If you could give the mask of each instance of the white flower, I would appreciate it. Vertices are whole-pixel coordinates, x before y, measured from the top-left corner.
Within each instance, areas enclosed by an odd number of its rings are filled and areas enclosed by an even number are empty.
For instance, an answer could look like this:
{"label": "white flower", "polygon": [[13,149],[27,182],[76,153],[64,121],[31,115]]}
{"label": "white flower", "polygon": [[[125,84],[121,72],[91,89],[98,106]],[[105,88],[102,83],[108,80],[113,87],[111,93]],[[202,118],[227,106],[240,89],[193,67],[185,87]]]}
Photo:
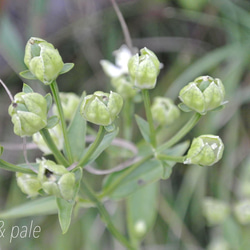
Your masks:
{"label": "white flower", "polygon": [[107,60],[101,60],[100,63],[106,75],[107,75],[111,78],[115,78],[128,73],[128,62],[131,57],[132,57],[132,53],[131,52],[126,45],[122,45],[119,49],[113,52],[113,53],[115,57],[115,64],[114,64]]}

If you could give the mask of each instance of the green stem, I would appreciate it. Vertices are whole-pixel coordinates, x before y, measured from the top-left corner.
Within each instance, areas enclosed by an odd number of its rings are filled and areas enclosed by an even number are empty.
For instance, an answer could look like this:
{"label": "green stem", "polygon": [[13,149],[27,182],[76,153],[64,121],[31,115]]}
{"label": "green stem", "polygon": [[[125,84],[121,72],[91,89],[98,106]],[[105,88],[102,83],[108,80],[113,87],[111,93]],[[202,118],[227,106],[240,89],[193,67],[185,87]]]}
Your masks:
{"label": "green stem", "polygon": [[126,43],[130,51],[133,52],[133,48],[132,41],[129,30],[122,14],[115,0],[111,0],[111,2],[116,13],[119,21],[121,25],[122,30],[125,38]]}
{"label": "green stem", "polygon": [[183,163],[184,159],[185,161],[185,156],[176,156],[168,155],[164,155],[159,154],[156,158],[160,160],[165,160],[172,161],[176,162]]}
{"label": "green stem", "polygon": [[132,135],[132,119],[134,108],[134,104],[132,98],[128,98],[130,99],[125,100],[123,113],[124,123],[123,129],[124,133],[124,138],[129,141],[131,141]]}
{"label": "green stem", "polygon": [[60,98],[59,93],[58,87],[56,81],[53,81],[50,85],[51,91],[53,95],[55,103],[56,103],[57,108],[59,116],[61,122],[62,130],[64,138],[65,148],[66,154],[70,163],[73,163],[73,158],[71,150],[68,136],[67,131],[66,121],[65,120],[63,111]]}
{"label": "green stem", "polygon": [[3,169],[10,171],[17,172],[19,172],[27,174],[36,174],[35,172],[28,168],[25,168],[18,166],[15,165],[5,161],[1,159],[0,160],[0,168]]}
{"label": "green stem", "polygon": [[40,130],[40,133],[43,139],[53,154],[58,163],[59,163],[65,166],[66,167],[70,165],[69,163],[62,154],[57,147],[54,142],[48,130],[48,129],[43,128],[45,129]]}
{"label": "green stem", "polygon": [[151,158],[152,158],[153,155],[150,155],[146,157],[137,162],[121,174],[121,176],[111,183],[108,187],[109,188],[102,190],[104,191],[97,196],[100,198],[100,199],[105,197],[112,193],[119,185],[124,178],[125,178],[132,172],[141,165],[145,162]]}
{"label": "green stem", "polygon": [[160,146],[157,150],[157,152],[161,152],[167,149],[172,146],[185,136],[193,127],[197,124],[201,117],[201,114],[197,113],[195,113],[191,118],[176,134],[168,141],[164,144]]}
{"label": "green stem", "polygon": [[100,144],[104,136],[106,131],[104,127],[103,126],[99,126],[99,129],[96,137],[94,142],[91,145],[86,153],[83,157],[79,162],[77,165],[78,166],[84,166],[88,161],[91,156],[95,151]]}
{"label": "green stem", "polygon": [[95,194],[86,182],[86,180],[85,180],[83,181],[82,182],[82,186],[85,192],[88,197],[96,206],[100,213],[102,218],[106,225],[108,229],[116,239],[128,249],[134,249],[130,243],[117,229],[114,225],[110,217],[110,216],[104,206],[99,200]]}
{"label": "green stem", "polygon": [[143,89],[142,92],[146,114],[147,120],[149,125],[150,133],[150,140],[153,147],[156,148],[156,135],[154,126],[153,121],[151,110],[151,106],[150,102],[149,91],[147,89]]}

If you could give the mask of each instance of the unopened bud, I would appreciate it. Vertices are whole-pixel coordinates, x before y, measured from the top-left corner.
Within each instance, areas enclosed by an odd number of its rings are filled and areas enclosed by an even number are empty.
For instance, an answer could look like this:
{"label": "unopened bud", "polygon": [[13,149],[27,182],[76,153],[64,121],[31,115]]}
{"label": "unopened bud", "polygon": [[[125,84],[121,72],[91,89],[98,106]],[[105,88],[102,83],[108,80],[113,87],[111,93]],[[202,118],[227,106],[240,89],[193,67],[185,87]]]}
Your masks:
{"label": "unopened bud", "polygon": [[203,115],[207,113],[208,111],[213,110],[225,104],[224,99],[225,94],[225,90],[221,80],[217,78],[213,78],[209,76],[202,76],[197,78],[181,89],[179,96],[180,100],[190,109],[195,111]]}
{"label": "unopened bud", "polygon": [[204,199],[203,204],[203,213],[207,221],[209,226],[221,224],[226,218],[229,214],[230,211],[229,206],[227,203],[217,199],[215,199],[211,197],[208,197]]}
{"label": "unopened bud", "polygon": [[155,87],[157,79],[160,69],[160,63],[158,59],[154,53],[150,50],[146,48],[144,48],[140,50],[140,56],[138,53],[131,58],[128,63],[128,69],[134,86],[140,89],[151,89]]}
{"label": "unopened bud", "polygon": [[152,114],[154,121],[155,121],[160,125],[164,126],[165,125],[170,125],[174,123],[179,116],[180,114],[180,112],[176,105],[175,105],[171,99],[162,97],[155,97],[151,109]]}
{"label": "unopened bud", "polygon": [[116,118],[120,112],[122,108],[123,104],[123,100],[121,96],[118,94],[114,92],[110,92],[110,94],[99,91],[98,91],[93,94],[94,95],[89,95],[85,97],[81,107],[81,113],[84,118],[88,121],[98,125],[107,126],[111,124]]}
{"label": "unopened bud", "polygon": [[25,51],[24,62],[32,74],[38,79],[47,85],[52,83],[58,76],[63,68],[64,64],[60,55],[57,49],[55,49],[53,45],[44,40],[40,38],[33,37],[29,39],[26,45]]}
{"label": "unopened bud", "polygon": [[201,166],[210,166],[214,164],[219,161],[222,157],[224,149],[224,145],[222,141],[219,136],[209,135],[202,135],[197,138],[193,139],[192,143],[185,159],[184,164],[197,164]]}
{"label": "unopened bud", "polygon": [[137,94],[137,90],[132,84],[129,78],[125,76],[120,76],[122,77],[114,78],[113,78],[111,82],[115,89],[117,93],[118,93],[125,99],[133,97]]}
{"label": "unopened bud", "polygon": [[47,125],[47,103],[45,98],[41,95],[37,93],[26,93],[22,92],[15,95],[13,103],[9,107],[8,111],[11,117],[12,117],[12,121],[14,125],[14,133],[22,137],[25,136],[31,136],[43,128]]}
{"label": "unopened bud", "polygon": [[17,183],[22,192],[26,194],[31,197],[37,196],[39,194],[39,190],[43,187],[42,186],[40,182],[37,177],[38,176],[33,175],[20,173],[16,173]]}
{"label": "unopened bud", "polygon": [[234,212],[237,219],[242,225],[245,225],[250,224],[250,200],[248,199],[240,201],[235,205],[234,210]]}

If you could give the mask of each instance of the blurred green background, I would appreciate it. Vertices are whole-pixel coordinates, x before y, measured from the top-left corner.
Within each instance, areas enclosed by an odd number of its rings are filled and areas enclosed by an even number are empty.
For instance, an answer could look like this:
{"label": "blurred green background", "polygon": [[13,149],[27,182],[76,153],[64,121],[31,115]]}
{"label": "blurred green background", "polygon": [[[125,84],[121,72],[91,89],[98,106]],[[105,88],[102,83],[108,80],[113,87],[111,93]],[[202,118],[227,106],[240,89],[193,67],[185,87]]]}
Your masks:
{"label": "blurred green background", "polygon": [[[250,194],[239,192],[242,182],[250,183],[250,70],[250,2],[246,0],[117,0],[129,28],[134,46],[141,48],[145,46],[154,51],[164,65],[159,76],[157,87],[151,92],[152,96],[163,95],[173,98],[178,103],[178,91],[188,82],[201,75],[209,75],[220,78],[224,83],[226,91],[226,98],[229,102],[221,112],[210,112],[186,138],[190,139],[201,134],[219,134],[225,144],[225,151],[223,159],[213,167],[201,168],[202,167],[177,165],[170,179],[161,182],[161,194],[159,198],[159,211],[155,225],[145,239],[143,249],[207,249],[214,249],[210,243],[218,238],[224,243],[217,249],[249,249],[250,226],[238,223],[233,213],[234,205],[241,200],[250,198]],[[61,54],[64,61],[76,63],[74,69],[67,74],[59,77],[58,82],[61,91],[72,91],[80,95],[84,90],[89,94],[97,90],[104,90],[108,91],[112,88],[108,79],[103,73],[99,61],[104,58],[113,61],[112,52],[120,47],[124,42],[123,34],[117,17],[109,0],[26,0],[22,1],[8,0],[0,0],[0,77],[14,94],[21,90],[23,82],[18,73],[26,68],[23,62],[24,47],[28,39],[32,36],[40,37],[54,44]],[[33,217],[27,217],[20,219],[4,219],[5,237],[0,238],[0,249],[90,249],[124,249],[112,239],[102,223],[95,209],[81,209],[77,217],[73,219],[70,231],[62,236],[56,215]],[[2,157],[13,164],[24,160],[22,151],[13,149],[23,141],[13,134],[11,121],[7,112],[10,102],[3,88],[0,88],[0,141],[6,148]],[[28,200],[16,186],[14,174],[0,169],[0,210],[5,210]],[[207,195],[228,203],[232,212],[223,222],[211,227],[207,226],[202,211],[202,201]],[[33,219],[33,224],[41,226],[42,231],[37,239],[26,237],[19,237],[9,242],[10,229],[13,225],[28,226]],[[125,213],[122,202],[117,203],[109,202],[108,209],[114,216],[118,225],[124,222]],[[181,127],[188,119],[186,113],[175,127],[163,132],[161,138],[166,138]],[[45,94],[49,89],[35,81],[26,81],[33,89]],[[31,161],[42,154],[36,150],[31,150],[28,154]],[[136,113],[142,112],[142,104],[137,104]],[[135,132],[134,137],[135,143],[139,137]],[[226,243],[230,248],[225,248]]]}

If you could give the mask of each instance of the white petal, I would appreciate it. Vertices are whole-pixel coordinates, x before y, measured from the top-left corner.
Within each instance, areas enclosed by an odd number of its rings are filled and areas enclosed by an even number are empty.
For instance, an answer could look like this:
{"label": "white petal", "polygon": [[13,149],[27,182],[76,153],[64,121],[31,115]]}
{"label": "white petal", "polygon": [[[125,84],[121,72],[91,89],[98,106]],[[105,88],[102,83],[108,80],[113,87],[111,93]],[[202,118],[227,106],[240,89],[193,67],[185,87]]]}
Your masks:
{"label": "white petal", "polygon": [[114,51],[115,59],[115,64],[119,67],[120,67],[124,74],[128,72],[128,68],[127,67],[129,59],[132,57],[132,53],[131,52],[126,45],[122,45],[118,50]]}
{"label": "white petal", "polygon": [[106,75],[107,75],[112,78],[121,76],[123,73],[122,69],[117,67],[113,64],[110,62],[106,60],[101,60],[100,63]]}

